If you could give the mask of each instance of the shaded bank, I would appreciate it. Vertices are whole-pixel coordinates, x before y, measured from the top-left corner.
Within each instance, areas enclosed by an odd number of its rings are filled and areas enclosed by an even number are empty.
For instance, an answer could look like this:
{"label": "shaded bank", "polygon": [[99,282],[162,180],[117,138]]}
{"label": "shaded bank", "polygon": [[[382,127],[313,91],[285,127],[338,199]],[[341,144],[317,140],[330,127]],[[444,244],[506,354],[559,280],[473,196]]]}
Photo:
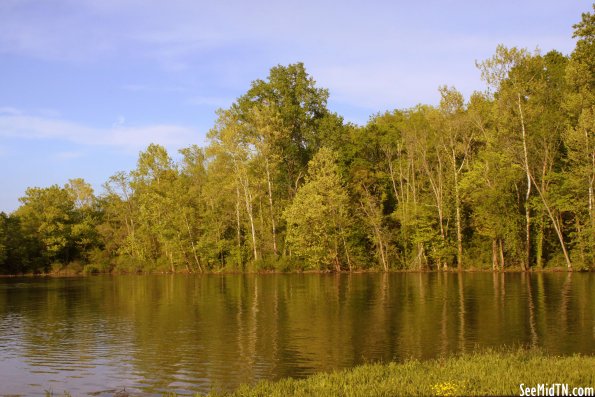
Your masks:
{"label": "shaded bank", "polygon": [[[497,396],[562,395],[595,396],[595,374],[592,369],[595,365],[595,357],[576,355],[563,357],[557,356],[547,356],[542,350],[507,350],[501,349],[463,354],[424,361],[408,360],[401,363],[367,364],[350,369],[328,373],[319,373],[304,379],[285,378],[277,381],[261,381],[254,385],[242,385],[233,392],[223,393],[195,394],[195,397],[262,397],[340,396],[347,395],[353,397],[396,396]],[[122,389],[104,391],[115,397],[133,397],[139,394]],[[66,391],[61,395],[46,390],[46,397],[62,396],[71,397],[70,393]],[[162,396],[177,397],[176,392],[165,392]]]}
{"label": "shaded bank", "polygon": [[520,350],[514,351],[501,351],[489,350],[424,361],[408,360],[402,363],[368,364],[345,370],[329,373],[320,373],[305,379],[283,379],[275,382],[263,381],[252,386],[244,385],[233,392],[224,394],[210,393],[209,397],[288,396],[320,396],[343,395],[368,397],[373,396],[460,396],[501,395],[505,396],[522,395],[530,395],[526,388],[538,387],[541,383],[547,389],[555,392],[546,395],[561,395],[567,385],[569,393],[585,393],[576,395],[595,395],[592,390],[595,385],[595,357],[576,355],[563,357],[557,356],[547,356],[542,350]]}
{"label": "shaded bank", "polygon": [[57,264],[51,269],[46,272],[35,272],[8,274],[0,274],[0,278],[13,277],[71,277],[105,275],[172,275],[176,274],[183,275],[236,275],[281,274],[383,274],[408,273],[412,274],[421,273],[442,273],[446,274],[469,273],[488,273],[497,274],[520,273],[534,274],[547,273],[590,273],[595,272],[595,268],[579,266],[575,269],[558,266],[524,269],[520,266],[512,266],[501,269],[494,269],[484,266],[467,265],[466,269],[458,269],[454,267],[442,269],[390,269],[386,270],[376,267],[352,270],[353,271],[343,269],[339,270],[334,269],[322,270],[308,270],[301,267],[299,261],[295,266],[289,261],[273,262],[261,262],[242,269],[226,268],[212,269],[200,271],[191,271],[184,269],[172,271],[165,269],[151,269],[149,265],[146,270],[130,270],[101,268],[92,264],[83,266],[79,263],[65,265]]}

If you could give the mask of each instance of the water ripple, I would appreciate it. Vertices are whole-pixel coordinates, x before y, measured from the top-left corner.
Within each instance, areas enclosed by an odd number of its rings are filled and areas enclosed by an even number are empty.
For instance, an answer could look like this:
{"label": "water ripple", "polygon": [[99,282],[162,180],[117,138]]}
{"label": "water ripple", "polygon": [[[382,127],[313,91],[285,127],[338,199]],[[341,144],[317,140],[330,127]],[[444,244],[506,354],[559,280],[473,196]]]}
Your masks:
{"label": "water ripple", "polygon": [[595,354],[594,312],[591,305],[595,291],[595,277],[579,274],[506,275],[476,274],[423,274],[368,274],[344,276],[323,275],[211,276],[134,276],[58,279],[0,280],[0,393],[41,396],[51,387],[56,392],[67,390],[74,395],[110,396],[120,389],[149,396],[172,390],[180,394],[233,389],[240,384],[289,376],[302,377],[317,372],[349,367],[363,362],[397,360],[407,357],[426,358],[479,346],[491,346],[535,343],[557,354],[578,353]]}

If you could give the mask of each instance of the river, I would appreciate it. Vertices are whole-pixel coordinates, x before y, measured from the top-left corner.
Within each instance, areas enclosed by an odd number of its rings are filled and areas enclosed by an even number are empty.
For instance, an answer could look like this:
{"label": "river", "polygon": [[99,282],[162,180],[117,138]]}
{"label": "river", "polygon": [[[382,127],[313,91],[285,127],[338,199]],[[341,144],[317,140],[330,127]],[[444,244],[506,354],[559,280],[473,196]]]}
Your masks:
{"label": "river", "polygon": [[286,377],[303,377],[318,372],[350,367],[363,363],[417,358],[424,359],[486,347],[513,346],[539,346],[550,354],[595,353],[595,273],[461,273],[319,274],[211,275],[156,275],[100,276],[73,278],[0,278],[0,395],[44,395],[47,390],[61,395],[65,390],[74,395],[111,395],[118,390],[159,395],[165,391],[183,394],[233,389],[242,383]]}

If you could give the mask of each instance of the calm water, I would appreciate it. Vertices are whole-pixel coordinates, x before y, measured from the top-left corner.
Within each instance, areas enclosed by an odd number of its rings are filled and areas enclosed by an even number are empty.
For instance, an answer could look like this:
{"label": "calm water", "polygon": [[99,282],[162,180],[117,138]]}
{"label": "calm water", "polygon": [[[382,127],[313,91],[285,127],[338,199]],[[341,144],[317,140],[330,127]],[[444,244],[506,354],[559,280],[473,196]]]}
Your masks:
{"label": "calm water", "polygon": [[157,394],[161,391],[176,391],[181,394],[214,389],[225,390],[263,378],[302,377],[316,372],[348,367],[365,362],[424,358],[473,349],[477,346],[534,345],[544,347],[550,354],[595,353],[595,274],[449,274],[410,274],[210,276],[126,276],[75,278],[40,278],[0,279],[0,394],[44,395],[44,389],[60,393],[67,389],[74,395],[112,395],[115,390]]}

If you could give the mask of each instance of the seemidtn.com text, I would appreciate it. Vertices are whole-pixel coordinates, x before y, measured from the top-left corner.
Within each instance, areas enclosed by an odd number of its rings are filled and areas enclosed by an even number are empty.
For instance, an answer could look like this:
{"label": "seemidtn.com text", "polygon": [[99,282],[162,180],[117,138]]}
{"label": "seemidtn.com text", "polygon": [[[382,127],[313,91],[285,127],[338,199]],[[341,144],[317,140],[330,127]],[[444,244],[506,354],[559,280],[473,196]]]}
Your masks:
{"label": "seemidtn.com text", "polygon": [[595,396],[595,391],[594,387],[571,387],[567,384],[562,383],[544,384],[538,384],[535,386],[529,387],[524,384],[520,384],[520,396],[533,396],[531,397],[542,396],[548,397],[555,396]]}

